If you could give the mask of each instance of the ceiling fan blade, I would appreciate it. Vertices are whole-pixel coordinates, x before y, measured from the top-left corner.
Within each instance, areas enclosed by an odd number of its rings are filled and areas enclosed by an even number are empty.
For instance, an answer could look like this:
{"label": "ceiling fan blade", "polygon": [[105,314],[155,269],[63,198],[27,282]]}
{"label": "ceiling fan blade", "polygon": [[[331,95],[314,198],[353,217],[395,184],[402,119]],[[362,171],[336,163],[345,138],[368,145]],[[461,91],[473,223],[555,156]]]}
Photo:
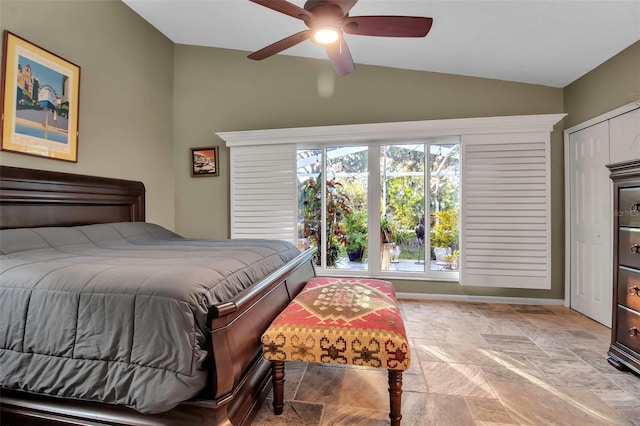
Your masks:
{"label": "ceiling fan blade", "polygon": [[286,38],[276,42],[268,46],[249,55],[248,54],[248,58],[255,60],[261,60],[271,56],[296,45],[309,38],[311,31],[309,30],[304,30]]}
{"label": "ceiling fan blade", "polygon": [[312,13],[289,2],[285,0],[249,0],[255,3],[290,16],[300,19],[306,22],[314,15]]}
{"label": "ceiling fan blade", "polygon": [[361,35],[391,37],[423,37],[427,35],[433,23],[433,19],[425,17],[395,16],[360,16],[356,17],[348,17],[343,24],[343,30],[347,33],[357,35]]}
{"label": "ceiling fan blade", "polygon": [[358,1],[359,0],[333,0],[333,3],[337,4],[341,9],[343,13],[345,17],[353,7]]}
{"label": "ceiling fan blade", "polygon": [[352,57],[344,38],[340,37],[340,42],[325,46],[329,59],[337,75],[343,76],[354,71],[355,67]]}

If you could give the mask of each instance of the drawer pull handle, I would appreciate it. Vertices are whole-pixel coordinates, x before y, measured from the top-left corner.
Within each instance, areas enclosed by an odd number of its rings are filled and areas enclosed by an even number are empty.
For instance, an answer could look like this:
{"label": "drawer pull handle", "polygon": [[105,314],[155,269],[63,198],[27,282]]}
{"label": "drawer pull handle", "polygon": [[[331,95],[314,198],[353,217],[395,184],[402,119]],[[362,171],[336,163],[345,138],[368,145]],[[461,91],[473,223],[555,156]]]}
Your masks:
{"label": "drawer pull handle", "polygon": [[639,244],[635,244],[630,248],[630,252],[636,254],[640,253],[640,246]]}
{"label": "drawer pull handle", "polygon": [[640,209],[640,202],[636,202],[632,204],[630,208],[631,211],[639,211]]}
{"label": "drawer pull handle", "polygon": [[629,289],[629,292],[631,295],[640,296],[640,288],[636,285]]}
{"label": "drawer pull handle", "polygon": [[629,329],[629,335],[632,337],[638,337],[638,331],[637,327],[633,327]]}

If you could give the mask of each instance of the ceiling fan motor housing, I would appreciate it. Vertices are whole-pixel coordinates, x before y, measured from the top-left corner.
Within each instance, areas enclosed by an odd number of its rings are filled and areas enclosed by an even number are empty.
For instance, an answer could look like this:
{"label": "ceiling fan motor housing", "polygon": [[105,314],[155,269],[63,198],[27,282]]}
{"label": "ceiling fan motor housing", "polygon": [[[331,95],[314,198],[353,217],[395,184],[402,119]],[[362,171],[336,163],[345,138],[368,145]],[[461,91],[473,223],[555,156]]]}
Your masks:
{"label": "ceiling fan motor housing", "polygon": [[314,30],[319,28],[330,27],[340,31],[345,17],[341,9],[337,4],[329,2],[325,0],[308,0],[305,4],[304,8],[310,12],[312,18],[302,19],[310,29]]}
{"label": "ceiling fan motor housing", "polygon": [[303,8],[313,13],[318,13],[322,14],[324,13],[337,15],[337,16],[341,17],[345,16],[345,14],[340,6],[337,4],[327,0],[307,0]]}

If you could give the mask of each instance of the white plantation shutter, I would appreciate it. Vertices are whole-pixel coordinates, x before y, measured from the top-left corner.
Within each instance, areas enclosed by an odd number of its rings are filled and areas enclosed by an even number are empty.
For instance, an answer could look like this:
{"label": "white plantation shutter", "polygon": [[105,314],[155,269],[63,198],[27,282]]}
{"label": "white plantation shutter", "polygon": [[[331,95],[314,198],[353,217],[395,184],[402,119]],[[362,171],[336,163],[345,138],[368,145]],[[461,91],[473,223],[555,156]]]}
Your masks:
{"label": "white plantation shutter", "polygon": [[550,152],[550,136],[548,132],[464,136],[461,143],[463,148],[461,237],[461,270],[460,281],[462,285],[523,288],[549,289],[551,285]]}
{"label": "white plantation shutter", "polygon": [[296,226],[297,210],[295,169],[296,165],[296,145],[284,145],[252,146],[234,146],[230,151],[231,238],[264,238],[284,240],[295,243],[297,232]]}

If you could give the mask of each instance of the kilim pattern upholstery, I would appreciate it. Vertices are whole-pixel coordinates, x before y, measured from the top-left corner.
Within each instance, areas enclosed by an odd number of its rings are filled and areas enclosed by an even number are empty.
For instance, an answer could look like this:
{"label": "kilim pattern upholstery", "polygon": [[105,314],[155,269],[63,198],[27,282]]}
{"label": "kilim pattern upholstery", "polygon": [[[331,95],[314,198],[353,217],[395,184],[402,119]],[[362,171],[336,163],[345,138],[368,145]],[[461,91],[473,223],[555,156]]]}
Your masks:
{"label": "kilim pattern upholstery", "polygon": [[410,353],[403,322],[399,312],[392,283],[373,279],[317,277],[310,280],[303,290],[275,320],[262,336],[264,358],[268,360],[291,360],[307,362],[348,364],[406,371],[410,365]]}
{"label": "kilim pattern upholstery", "polygon": [[386,281],[371,279],[324,277],[315,277],[310,280],[302,291],[276,318],[262,336],[263,357],[272,362],[272,379],[274,394],[273,406],[275,414],[283,414],[284,404],[285,361],[346,364],[388,369],[389,401],[391,426],[399,426],[401,421],[402,372],[410,367],[410,352],[403,321],[400,314],[392,284]]}

